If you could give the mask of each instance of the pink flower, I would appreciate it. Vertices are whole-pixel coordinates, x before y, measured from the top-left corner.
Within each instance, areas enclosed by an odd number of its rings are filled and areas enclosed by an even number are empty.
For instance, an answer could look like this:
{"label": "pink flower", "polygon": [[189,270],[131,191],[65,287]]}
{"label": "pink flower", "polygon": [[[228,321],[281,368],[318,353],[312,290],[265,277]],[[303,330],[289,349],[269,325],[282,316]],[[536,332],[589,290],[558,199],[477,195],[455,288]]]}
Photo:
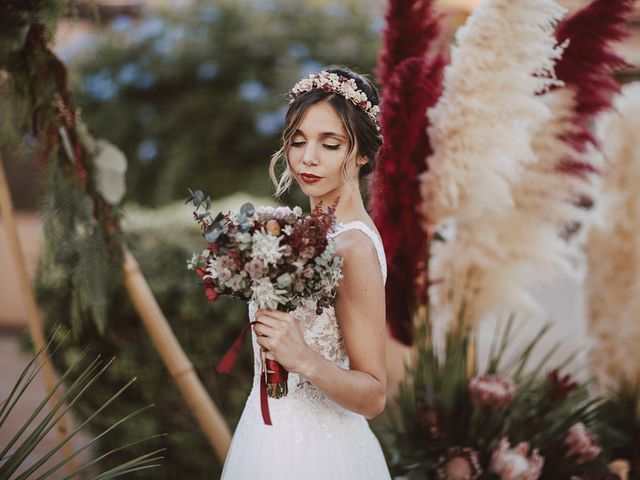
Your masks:
{"label": "pink flower", "polygon": [[484,376],[475,377],[470,381],[469,386],[471,397],[474,403],[481,406],[487,406],[495,409],[504,408],[510,404],[515,393],[515,385],[509,378],[492,375],[482,375]]}
{"label": "pink flower", "polygon": [[463,448],[456,447],[448,449],[447,454],[440,457],[437,472],[436,471],[438,480],[477,480],[483,472],[479,464],[478,453],[470,448]]}
{"label": "pink flower", "polygon": [[491,468],[493,472],[499,475],[501,480],[537,480],[541,473],[544,462],[543,457],[539,455],[538,450],[534,449],[529,455],[529,444],[525,442],[519,443],[515,448],[511,449],[507,437],[501,439],[500,443],[492,455],[491,462]]}
{"label": "pink flower", "polygon": [[583,423],[579,422],[572,426],[569,430],[564,442],[568,449],[568,453],[567,456],[577,456],[576,460],[577,464],[582,464],[593,460],[600,455],[601,451],[602,451],[591,432],[587,429]]}

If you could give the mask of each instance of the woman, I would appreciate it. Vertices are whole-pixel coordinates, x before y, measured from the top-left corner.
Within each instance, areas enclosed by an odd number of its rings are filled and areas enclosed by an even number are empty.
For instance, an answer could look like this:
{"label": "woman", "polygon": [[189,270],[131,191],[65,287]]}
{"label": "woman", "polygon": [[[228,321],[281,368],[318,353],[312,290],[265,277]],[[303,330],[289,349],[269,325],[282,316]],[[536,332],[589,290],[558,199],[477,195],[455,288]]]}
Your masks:
{"label": "woman", "polygon": [[[286,116],[282,148],[271,158],[270,173],[278,197],[295,181],[309,198],[311,209],[320,204],[327,206],[340,199],[335,212],[338,227],[330,234],[337,240],[337,254],[343,258],[343,274],[333,306],[316,315],[314,300],[304,300],[302,306],[290,313],[268,310],[256,310],[254,305],[249,305],[255,364],[254,386],[237,427],[221,477],[228,480],[261,479],[320,479],[324,480],[391,479],[382,452],[366,421],[382,413],[386,402],[384,285],[386,278],[386,262],[380,237],[364,206],[359,189],[359,179],[372,171],[382,141],[377,120],[379,99],[376,89],[363,77],[345,68],[329,68],[297,83],[290,92],[292,100]],[[289,371],[288,395],[280,399],[268,399],[272,425],[264,425],[261,415],[259,392],[260,349],[270,351],[279,363]],[[276,178],[275,167],[281,160],[286,167],[280,179]]]}

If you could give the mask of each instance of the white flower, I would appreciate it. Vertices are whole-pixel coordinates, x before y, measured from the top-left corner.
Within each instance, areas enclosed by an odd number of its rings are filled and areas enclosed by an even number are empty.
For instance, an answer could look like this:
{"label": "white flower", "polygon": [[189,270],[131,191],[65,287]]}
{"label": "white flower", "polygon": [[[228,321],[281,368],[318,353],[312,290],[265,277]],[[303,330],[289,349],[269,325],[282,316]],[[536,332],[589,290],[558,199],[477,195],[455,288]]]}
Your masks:
{"label": "white flower", "polygon": [[284,206],[280,206],[275,209],[275,210],[274,214],[276,219],[284,219],[286,218],[293,213],[292,210],[288,207]]}
{"label": "white flower", "polygon": [[266,233],[263,227],[262,231],[257,231],[253,233],[253,246],[251,254],[251,258],[261,258],[265,266],[276,263],[282,256],[282,251],[284,247],[280,245],[280,240],[282,239],[282,235],[275,237]]}
{"label": "white flower", "polygon": [[217,265],[218,267],[217,261],[213,260],[213,261],[209,260],[205,269],[207,273],[203,278],[204,279],[214,279],[214,280],[218,278],[218,270]]}
{"label": "white flower", "polygon": [[266,215],[273,216],[275,211],[274,207],[268,206],[263,206],[265,205],[257,207],[255,213],[263,215]]}
{"label": "white flower", "polygon": [[293,209],[293,213],[297,216],[300,217],[302,214],[303,213],[301,208],[299,206],[295,206]]}
{"label": "white flower", "polygon": [[269,278],[264,277],[254,282],[251,286],[252,292],[252,296],[251,300],[255,303],[258,309],[268,308],[269,309],[276,309],[279,304],[283,304],[287,302],[286,290],[276,289]]}
{"label": "white flower", "polygon": [[285,233],[288,237],[293,231],[293,227],[290,225],[288,224],[283,227],[284,234]]}

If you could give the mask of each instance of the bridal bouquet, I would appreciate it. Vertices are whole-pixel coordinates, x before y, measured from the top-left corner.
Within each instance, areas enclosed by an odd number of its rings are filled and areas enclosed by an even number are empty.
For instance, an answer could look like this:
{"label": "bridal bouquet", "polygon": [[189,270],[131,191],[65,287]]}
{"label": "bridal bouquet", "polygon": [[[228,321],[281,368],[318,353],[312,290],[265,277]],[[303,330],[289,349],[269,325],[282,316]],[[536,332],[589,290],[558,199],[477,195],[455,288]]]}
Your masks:
{"label": "bridal bouquet", "polygon": [[[194,217],[201,227],[208,248],[194,254],[188,262],[188,268],[196,272],[201,278],[206,297],[213,302],[219,295],[227,295],[254,303],[257,309],[276,309],[287,312],[296,309],[305,298],[315,300],[317,314],[322,313],[323,308],[332,304],[338,283],[342,276],[342,259],[335,255],[336,245],[334,240],[327,238],[327,234],[335,227],[335,203],[323,213],[318,205],[310,215],[305,215],[299,207],[255,207],[250,203],[245,203],[238,212],[219,213],[215,218],[210,213],[211,199],[199,191],[190,191],[190,196],[185,203],[192,202],[195,208]],[[264,363],[268,395],[273,398],[281,398],[287,394],[287,371],[267,353]]]}

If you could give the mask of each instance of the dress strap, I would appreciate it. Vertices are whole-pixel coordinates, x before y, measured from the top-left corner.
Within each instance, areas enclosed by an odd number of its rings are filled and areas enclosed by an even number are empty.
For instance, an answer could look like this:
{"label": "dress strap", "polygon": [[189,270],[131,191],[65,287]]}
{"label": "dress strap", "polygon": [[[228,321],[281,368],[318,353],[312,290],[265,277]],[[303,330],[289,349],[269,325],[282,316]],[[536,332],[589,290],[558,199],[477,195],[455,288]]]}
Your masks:
{"label": "dress strap", "polygon": [[334,237],[343,232],[349,230],[356,229],[361,231],[370,237],[375,247],[382,272],[383,282],[386,283],[387,269],[386,258],[382,241],[378,235],[365,223],[359,220],[355,220],[347,223],[338,223],[335,230],[331,236]]}

